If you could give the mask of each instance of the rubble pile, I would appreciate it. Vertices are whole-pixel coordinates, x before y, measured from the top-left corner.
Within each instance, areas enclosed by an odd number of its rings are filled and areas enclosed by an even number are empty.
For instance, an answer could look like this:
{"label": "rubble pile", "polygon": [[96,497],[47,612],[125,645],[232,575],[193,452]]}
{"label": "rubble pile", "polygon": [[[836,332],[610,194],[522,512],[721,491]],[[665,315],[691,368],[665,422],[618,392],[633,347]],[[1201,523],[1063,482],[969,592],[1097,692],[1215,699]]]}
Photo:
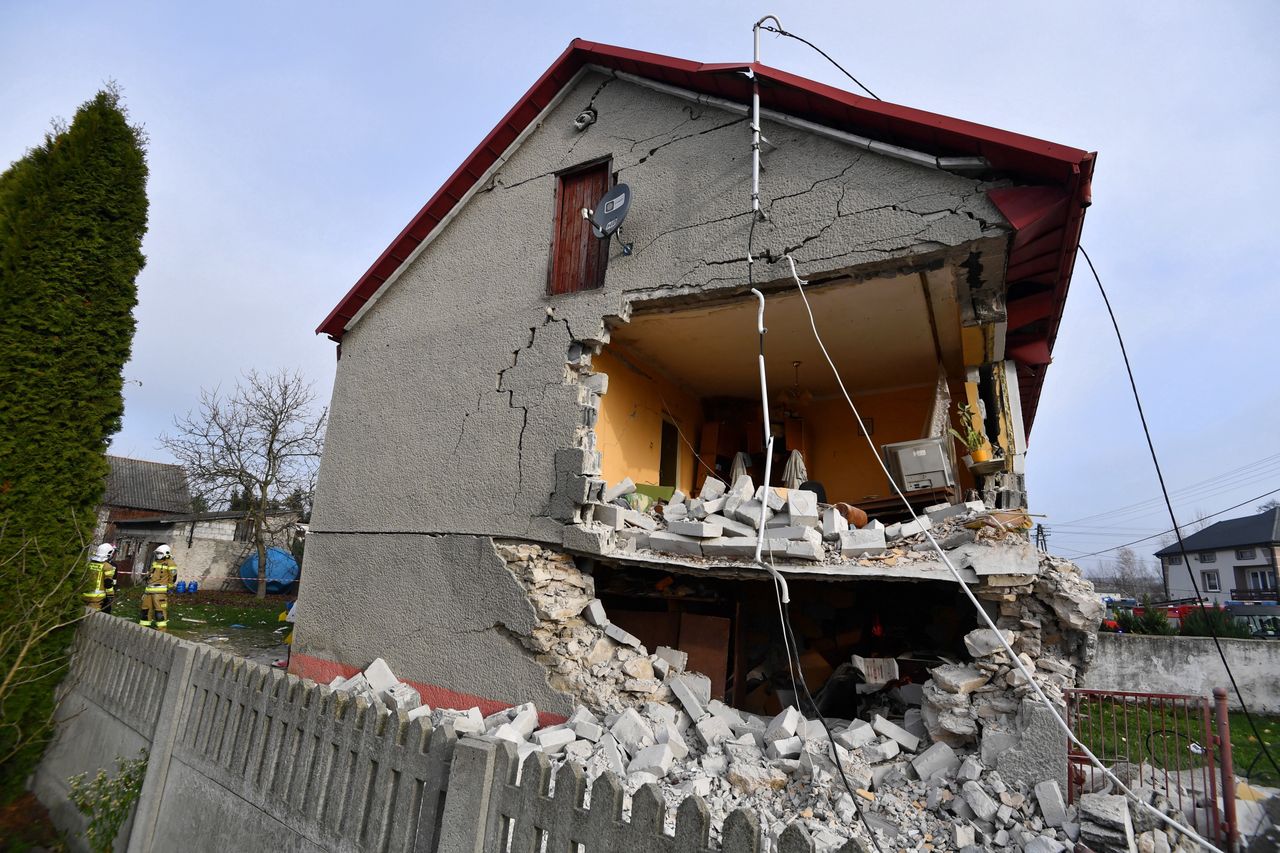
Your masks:
{"label": "rubble pile", "polygon": [[762,553],[775,559],[828,564],[855,563],[890,567],[927,558],[933,552],[923,533],[930,529],[951,548],[976,540],[976,532],[961,532],[961,526],[988,512],[982,501],[931,506],[915,521],[887,526],[844,504],[819,504],[817,493],[799,489],[757,488],[749,475],[740,475],[731,486],[714,477],[707,477],[695,499],[678,490],[660,505],[637,493],[630,478],[600,492],[598,501],[587,504],[589,522],[610,531],[615,548],[624,552],[651,552],[716,561],[753,558],[763,516],[765,531]]}
{"label": "rubble pile", "polygon": [[[703,676],[671,668],[675,705],[652,701],[601,716],[580,705],[565,722],[540,728],[538,710],[529,703],[484,716],[479,709],[430,709],[378,659],[361,675],[335,679],[330,688],[364,698],[385,713],[406,712],[408,720],[428,715],[433,725],[449,728],[459,737],[483,737],[510,742],[521,760],[535,752],[547,756],[554,769],[571,760],[583,766],[589,781],[608,771],[622,780],[629,796],[646,784],[657,784],[668,806],[669,831],[673,830],[677,805],[688,795],[699,795],[709,807],[714,833],[734,809],[753,810],[772,844],[791,822],[804,825],[819,851],[834,851],[856,837],[865,850],[866,826],[874,830],[885,849],[1065,851],[1081,841],[1100,853],[1112,850],[1192,850],[1154,826],[1151,817],[1130,813],[1123,797],[1087,793],[1078,806],[1065,804],[1060,786],[1053,779],[1032,786],[1006,781],[975,754],[963,755],[944,743],[929,744],[886,719],[830,721],[831,737],[819,720],[808,720],[792,706],[771,719],[739,711],[710,698],[710,682]],[[842,769],[853,791],[852,797],[838,777]],[[1153,801],[1172,812],[1171,806],[1152,792]]]}

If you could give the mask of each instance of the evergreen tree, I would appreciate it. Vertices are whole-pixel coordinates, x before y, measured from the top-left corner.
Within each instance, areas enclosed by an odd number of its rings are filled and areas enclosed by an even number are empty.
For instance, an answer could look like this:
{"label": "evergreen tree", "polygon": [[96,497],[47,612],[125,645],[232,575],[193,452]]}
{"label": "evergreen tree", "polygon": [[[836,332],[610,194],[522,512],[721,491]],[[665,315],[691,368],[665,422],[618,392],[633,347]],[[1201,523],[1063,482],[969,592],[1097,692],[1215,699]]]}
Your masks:
{"label": "evergreen tree", "polygon": [[73,625],[79,611],[85,553],[109,468],[104,453],[123,416],[122,369],[128,359],[134,331],[135,280],[145,261],[140,247],[147,220],[145,141],[141,129],[130,125],[115,88],[108,88],[80,107],[70,125],[56,129],[0,176],[0,561],[5,564],[6,589],[0,607],[0,803],[15,795],[41,752],[53,704],[53,688],[63,673]]}

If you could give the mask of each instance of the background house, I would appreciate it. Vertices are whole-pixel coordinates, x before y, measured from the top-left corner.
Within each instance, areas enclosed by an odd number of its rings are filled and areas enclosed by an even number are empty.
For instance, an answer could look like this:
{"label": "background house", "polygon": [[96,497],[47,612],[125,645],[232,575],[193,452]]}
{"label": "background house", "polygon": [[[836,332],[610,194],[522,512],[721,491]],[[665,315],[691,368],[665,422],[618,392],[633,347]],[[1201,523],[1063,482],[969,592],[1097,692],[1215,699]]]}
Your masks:
{"label": "background house", "polygon": [[109,470],[102,503],[98,507],[93,543],[110,542],[117,543],[116,566],[123,574],[120,579],[125,585],[131,582],[130,572],[137,557],[133,542],[122,545],[119,541],[118,523],[132,519],[172,517],[190,513],[193,508],[185,473],[180,465],[135,459],[107,454]]}
{"label": "background house", "polygon": [[[162,544],[170,545],[179,568],[179,579],[186,582],[197,581],[203,590],[242,589],[238,568],[253,551],[252,522],[243,510],[155,516],[122,520],[116,524],[118,554],[125,554],[116,561],[118,569],[129,572],[134,579],[143,577],[155,548]],[[273,532],[268,538],[268,545],[290,551],[299,532],[297,525],[301,516],[293,510],[281,510],[268,513],[268,526]]]}
{"label": "background house", "polygon": [[1183,539],[1190,564],[1185,560],[1177,543],[1156,551],[1155,556],[1160,559],[1167,596],[1171,599],[1192,598],[1197,594],[1190,578],[1193,573],[1203,599],[1219,604],[1228,600],[1247,601],[1277,601],[1277,558],[1280,553],[1280,507],[1274,507],[1255,515],[1220,521]]}

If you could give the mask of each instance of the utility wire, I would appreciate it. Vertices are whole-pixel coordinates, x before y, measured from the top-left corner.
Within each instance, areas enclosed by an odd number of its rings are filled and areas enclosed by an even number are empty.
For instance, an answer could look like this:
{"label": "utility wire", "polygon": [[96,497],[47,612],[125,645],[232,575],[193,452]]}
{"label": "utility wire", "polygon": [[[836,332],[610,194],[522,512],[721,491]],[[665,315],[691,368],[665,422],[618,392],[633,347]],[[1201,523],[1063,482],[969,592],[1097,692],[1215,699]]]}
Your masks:
{"label": "utility wire", "polygon": [[883,100],[863,84],[828,54],[807,39],[778,27],[761,25],[761,29],[802,42],[814,50],[825,58],[872,98],[878,101]]}
{"label": "utility wire", "polygon": [[[1075,734],[1014,650],[958,571],[929,528],[924,528],[923,533],[981,619],[990,629],[1040,702],[1049,710],[1060,730],[1064,732],[1070,742],[1121,791],[1140,807],[1145,809],[1162,822],[1191,838],[1208,850],[1224,853],[1193,829],[1168,816],[1137,795],[1088,748]],[[816,322],[801,280],[795,270],[794,259],[788,254],[786,258],[791,266],[791,273],[806,309],[814,337],[843,395],[890,485],[915,522],[920,518],[892,476],[867,432],[863,420],[843,382],[842,378],[817,329]]]}
{"label": "utility wire", "polygon": [[[1098,551],[1074,555],[1070,559],[1082,559],[1103,554],[1163,536],[1176,531],[1172,529],[1154,534],[1119,545]],[[1280,488],[1278,488],[1246,500],[1240,503],[1206,516],[1202,516],[1200,520],[1207,520],[1224,514],[1266,497],[1280,492]]]}
{"label": "utility wire", "polygon": [[[1102,297],[1116,335],[1149,451],[1181,555],[1185,565],[1190,566],[1189,557],[1166,486],[1125,345],[1115,314],[1099,275],[1087,252],[1081,244],[1078,249],[1085,259]],[[1270,752],[1250,712],[1223,650],[1213,622],[1208,615],[1194,572],[1188,572],[1201,612],[1245,717],[1262,751],[1275,771],[1280,775],[1280,766]],[[1231,827],[1231,832],[1238,832],[1239,827]]]}

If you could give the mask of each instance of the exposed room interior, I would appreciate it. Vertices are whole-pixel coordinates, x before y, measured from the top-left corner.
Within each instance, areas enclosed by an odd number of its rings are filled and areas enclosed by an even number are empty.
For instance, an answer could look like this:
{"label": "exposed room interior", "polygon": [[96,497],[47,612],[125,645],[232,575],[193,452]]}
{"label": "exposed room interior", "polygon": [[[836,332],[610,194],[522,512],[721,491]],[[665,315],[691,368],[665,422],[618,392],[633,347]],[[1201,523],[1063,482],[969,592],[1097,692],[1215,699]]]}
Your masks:
{"label": "exposed room interior", "polygon": [[[745,452],[750,460],[746,471],[758,485],[764,472],[755,298],[747,293],[716,302],[642,308],[611,331],[611,341],[593,360],[593,368],[610,376],[595,428],[605,482],[614,483],[628,477],[636,483],[657,486],[659,500],[673,488],[694,494],[709,473],[729,482],[735,455]],[[982,363],[982,330],[963,327],[953,267],[928,272],[810,285],[806,291],[824,341],[862,415],[875,447],[937,436],[954,423],[955,404],[969,400],[977,403],[982,389],[966,366]],[[897,506],[888,482],[862,434],[813,336],[805,306],[795,289],[783,287],[767,294],[765,350],[775,451],[770,485],[785,486],[784,471],[792,450],[799,450],[807,470],[806,480],[820,484],[823,503],[845,502],[891,513]],[[958,491],[974,487],[974,476],[957,463]],[[1001,419],[988,417],[988,433],[998,441]],[[957,457],[964,451],[947,438],[943,446]],[[934,494],[929,500],[955,499],[956,495]]]}
{"label": "exposed room interior", "polygon": [[[927,667],[967,659],[963,636],[977,626],[977,618],[954,583],[928,580],[850,579],[830,580],[795,578],[790,581],[790,612],[800,664],[806,683],[825,714],[847,720],[864,714],[869,706],[892,701],[893,691],[903,684],[921,684],[928,678]],[[774,587],[768,579],[735,579],[706,574],[673,573],[600,561],[592,566],[597,592],[611,620],[639,638],[649,650],[665,645],[689,654],[688,668],[710,676],[713,696],[739,709],[772,715],[792,702],[790,676],[783,651]],[[867,677],[850,664],[854,656],[893,661],[898,674],[878,689],[866,688]]]}

